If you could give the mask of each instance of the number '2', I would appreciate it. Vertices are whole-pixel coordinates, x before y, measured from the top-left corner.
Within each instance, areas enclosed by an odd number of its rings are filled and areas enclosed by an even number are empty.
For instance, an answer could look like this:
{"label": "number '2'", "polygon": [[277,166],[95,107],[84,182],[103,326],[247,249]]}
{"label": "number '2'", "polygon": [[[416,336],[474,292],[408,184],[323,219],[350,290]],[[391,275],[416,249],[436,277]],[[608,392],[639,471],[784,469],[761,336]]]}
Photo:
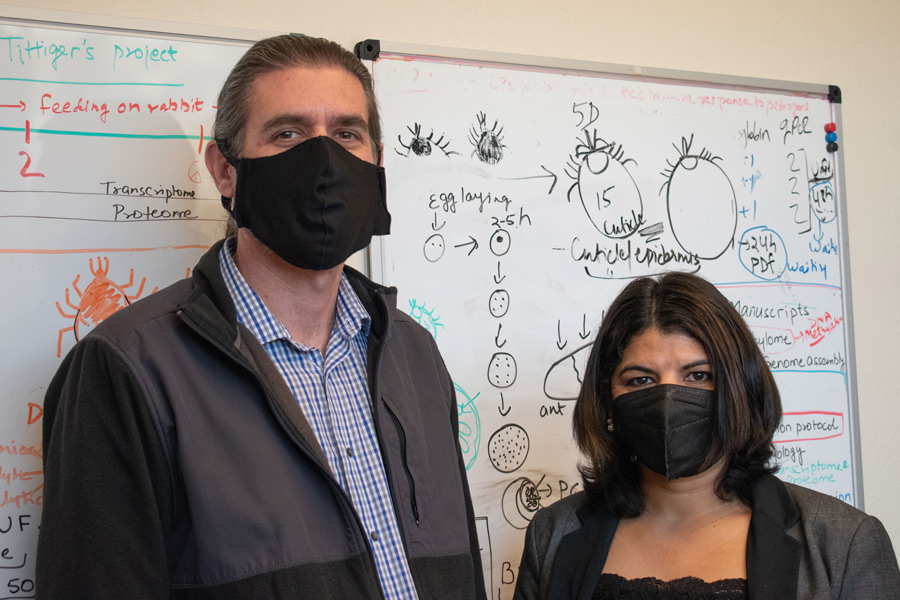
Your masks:
{"label": "number '2'", "polygon": [[36,172],[29,172],[28,170],[31,164],[31,158],[26,151],[20,151],[18,156],[25,156],[25,163],[19,173],[23,177],[45,177],[44,173]]}

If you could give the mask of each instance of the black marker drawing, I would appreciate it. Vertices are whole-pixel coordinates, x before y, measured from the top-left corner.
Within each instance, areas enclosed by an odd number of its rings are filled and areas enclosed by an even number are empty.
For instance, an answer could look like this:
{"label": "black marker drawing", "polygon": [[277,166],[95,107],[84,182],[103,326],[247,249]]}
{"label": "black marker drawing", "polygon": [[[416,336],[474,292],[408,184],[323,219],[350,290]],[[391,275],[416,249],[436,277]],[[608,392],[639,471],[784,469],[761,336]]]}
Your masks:
{"label": "black marker drawing", "polygon": [[[834,167],[830,158],[824,158],[818,163],[809,164],[809,159],[804,148],[800,148],[797,152],[789,152],[787,156],[791,173],[799,173],[805,170],[807,183],[808,205],[805,209],[799,201],[789,206],[794,210],[794,222],[808,227],[798,233],[804,234],[812,230],[813,217],[815,217],[818,227],[818,235],[813,233],[813,238],[819,243],[823,237],[822,224],[832,222],[837,216],[837,208],[834,192]],[[795,196],[802,196],[801,192],[797,190],[799,180],[796,174],[787,179],[792,182],[791,189],[791,194]],[[800,156],[802,155],[802,166]]]}
{"label": "black marker drawing", "polygon": [[491,600],[500,600],[498,590],[498,595],[494,597],[493,562],[493,555],[488,516],[481,517],[475,517],[476,530],[484,576],[487,586],[491,593]]}
{"label": "black marker drawing", "polygon": [[495,120],[492,127],[488,128],[486,123],[487,119],[485,113],[481,112],[477,115],[477,127],[474,125],[470,127],[469,136],[469,140],[474,147],[473,154],[486,164],[495,165],[503,158],[503,151],[506,146],[502,143],[503,139],[502,135],[503,129],[502,125],[498,131],[498,120]]}
{"label": "black marker drawing", "polygon": [[509,484],[504,491],[501,504],[503,515],[508,524],[516,529],[523,530],[527,528],[537,510],[541,508],[541,498],[536,484],[525,476],[516,479]]}
{"label": "black marker drawing", "polygon": [[488,441],[488,456],[494,468],[503,473],[510,473],[515,471],[523,465],[528,455],[530,448],[530,441],[527,432],[520,426],[516,424],[508,424],[494,432]]}
{"label": "black marker drawing", "polygon": [[498,318],[503,316],[507,313],[510,303],[509,293],[503,289],[496,289],[491,295],[489,299],[489,310],[492,316]]}
{"label": "black marker drawing", "polygon": [[[501,229],[497,229],[492,235],[489,242],[490,251],[497,256],[502,256],[508,253],[511,245],[511,240],[508,231]],[[499,265],[498,267],[498,273],[499,271]]]}
{"label": "black marker drawing", "polygon": [[502,327],[502,323],[498,323],[498,329],[497,334],[495,337],[495,344],[497,348],[501,348],[506,345],[507,339],[500,340],[501,333]]}
{"label": "black marker drawing", "polygon": [[559,350],[563,350],[569,342],[567,340],[563,342],[561,331],[561,320],[558,320],[557,325],[557,340],[556,345]]}
{"label": "black marker drawing", "polygon": [[445,250],[445,244],[443,236],[440,234],[432,234],[426,241],[423,249],[426,260],[430,262],[436,262],[442,258]]}
{"label": "black marker drawing", "polygon": [[453,247],[459,248],[467,246],[471,246],[466,255],[469,256],[479,247],[477,240],[473,237],[469,235],[469,241],[457,244]]}
{"label": "black marker drawing", "polygon": [[553,178],[547,195],[552,194],[558,179],[556,174],[543,165],[541,165],[541,168],[546,174],[531,176],[506,178],[502,177],[498,179],[508,181],[525,180],[547,178]]}
{"label": "black marker drawing", "polygon": [[569,401],[576,400],[580,391],[583,380],[583,372],[592,344],[589,342],[575,349],[552,364],[545,375],[543,386],[543,393],[550,399],[561,401]]}
{"label": "black marker drawing", "polygon": [[501,268],[500,261],[498,261],[497,270],[497,275],[493,276],[493,277],[495,284],[500,284],[506,277],[505,275],[501,275]]}
{"label": "black marker drawing", "polygon": [[512,407],[506,407],[504,397],[502,393],[500,395],[501,403],[499,407],[498,406],[498,411],[502,417],[506,417],[510,411]]}
{"label": "black marker drawing", "polygon": [[667,161],[669,168],[661,173],[667,179],[660,190],[660,194],[665,190],[670,227],[674,236],[684,250],[702,259],[716,259],[733,245],[737,222],[737,206],[735,193],[729,177],[715,161],[722,160],[705,149],[691,153],[693,134],[690,139],[682,138],[681,148],[673,144],[678,154],[676,162]]}
{"label": "black marker drawing", "polygon": [[427,156],[431,155],[433,146],[437,148],[446,156],[457,155],[460,153],[448,149],[450,143],[449,139],[445,141],[442,134],[439,139],[434,140],[434,131],[432,130],[427,137],[421,134],[422,128],[419,123],[414,123],[412,128],[407,125],[407,129],[412,136],[408,145],[404,143],[401,135],[398,135],[398,140],[405,153],[395,148],[395,152],[402,156],[409,157],[411,151],[415,156]]}
{"label": "black marker drawing", "polygon": [[489,381],[494,387],[501,388],[508,388],[515,382],[517,375],[517,367],[515,359],[511,354],[503,352],[498,352],[493,355],[489,364],[487,375]]}
{"label": "black marker drawing", "polygon": [[579,138],[574,154],[570,155],[565,174],[575,181],[568,190],[568,198],[571,203],[573,194],[577,194],[590,221],[599,232],[609,238],[620,239],[630,237],[643,223],[643,209],[641,195],[637,185],[626,166],[630,162],[637,164],[635,160],[625,158],[623,148],[614,142],[608,142],[598,137],[595,129],[592,134],[585,130],[583,140]]}

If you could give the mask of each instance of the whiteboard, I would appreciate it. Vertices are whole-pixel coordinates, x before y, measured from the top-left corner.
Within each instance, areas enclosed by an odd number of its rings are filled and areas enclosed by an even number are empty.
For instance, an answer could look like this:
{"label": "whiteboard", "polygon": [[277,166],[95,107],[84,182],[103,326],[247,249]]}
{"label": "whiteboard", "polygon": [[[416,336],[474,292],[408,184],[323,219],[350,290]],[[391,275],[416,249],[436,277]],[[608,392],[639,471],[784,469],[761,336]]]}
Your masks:
{"label": "whiteboard", "polygon": [[356,51],[370,58],[383,117],[389,206],[393,216],[392,234],[380,240],[372,255],[373,278],[398,287],[400,305],[432,332],[454,378],[460,415],[460,434],[477,516],[489,595],[496,600],[512,596],[525,530],[535,510],[581,489],[570,420],[588,350],[606,307],[629,279],[673,269],[694,272],[713,281],[746,319],[779,385],[786,415],[775,439],[782,478],[862,506],[846,227],[841,154],[827,151],[825,125],[834,122],[840,136],[840,91],[833,87],[503,55],[366,41]]}
{"label": "whiteboard", "polygon": [[224,232],[224,210],[201,156],[212,128],[218,91],[228,72],[252,40],[157,34],[0,18],[0,268],[6,291],[3,295],[3,333],[0,339],[0,506],[0,598],[34,598],[34,561],[43,494],[41,425],[44,391],[60,362],[74,343],[112,312],[187,275],[199,257]]}

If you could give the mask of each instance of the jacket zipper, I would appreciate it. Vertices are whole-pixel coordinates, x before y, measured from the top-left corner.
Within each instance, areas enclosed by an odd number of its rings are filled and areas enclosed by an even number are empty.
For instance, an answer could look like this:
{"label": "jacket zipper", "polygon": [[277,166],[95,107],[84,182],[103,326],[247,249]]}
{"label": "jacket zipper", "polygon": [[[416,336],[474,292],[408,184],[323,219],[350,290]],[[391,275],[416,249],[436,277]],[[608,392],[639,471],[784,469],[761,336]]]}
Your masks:
{"label": "jacket zipper", "polygon": [[382,400],[386,408],[394,423],[399,435],[401,448],[401,452],[403,459],[403,465],[407,478],[410,489],[410,498],[412,512],[417,526],[419,525],[419,514],[417,504],[415,488],[415,482],[408,464],[407,455],[407,442],[405,432],[400,421],[388,403]]}

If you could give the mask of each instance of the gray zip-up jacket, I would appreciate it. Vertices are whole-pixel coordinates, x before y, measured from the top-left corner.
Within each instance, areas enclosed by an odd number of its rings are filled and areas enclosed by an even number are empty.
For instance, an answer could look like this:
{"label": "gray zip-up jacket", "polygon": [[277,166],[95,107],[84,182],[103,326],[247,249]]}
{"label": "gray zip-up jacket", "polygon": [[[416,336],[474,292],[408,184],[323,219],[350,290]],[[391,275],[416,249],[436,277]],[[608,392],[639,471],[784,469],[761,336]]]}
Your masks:
{"label": "gray zip-up jacket", "polygon": [[[41,599],[210,599],[273,600],[283,598],[349,599],[382,598],[369,540],[348,498],[329,470],[324,454],[286,383],[257,340],[238,322],[217,261],[220,242],[204,255],[190,279],[176,283],[110,317],[74,347],[49,386],[44,404],[45,496],[37,559],[37,597]],[[486,597],[470,497],[457,440],[457,411],[452,382],[430,334],[396,308],[396,290],[375,285],[348,267],[345,271],[373,321],[368,342],[369,381],[375,425],[393,501],[412,575],[421,599],[465,599]]]}

